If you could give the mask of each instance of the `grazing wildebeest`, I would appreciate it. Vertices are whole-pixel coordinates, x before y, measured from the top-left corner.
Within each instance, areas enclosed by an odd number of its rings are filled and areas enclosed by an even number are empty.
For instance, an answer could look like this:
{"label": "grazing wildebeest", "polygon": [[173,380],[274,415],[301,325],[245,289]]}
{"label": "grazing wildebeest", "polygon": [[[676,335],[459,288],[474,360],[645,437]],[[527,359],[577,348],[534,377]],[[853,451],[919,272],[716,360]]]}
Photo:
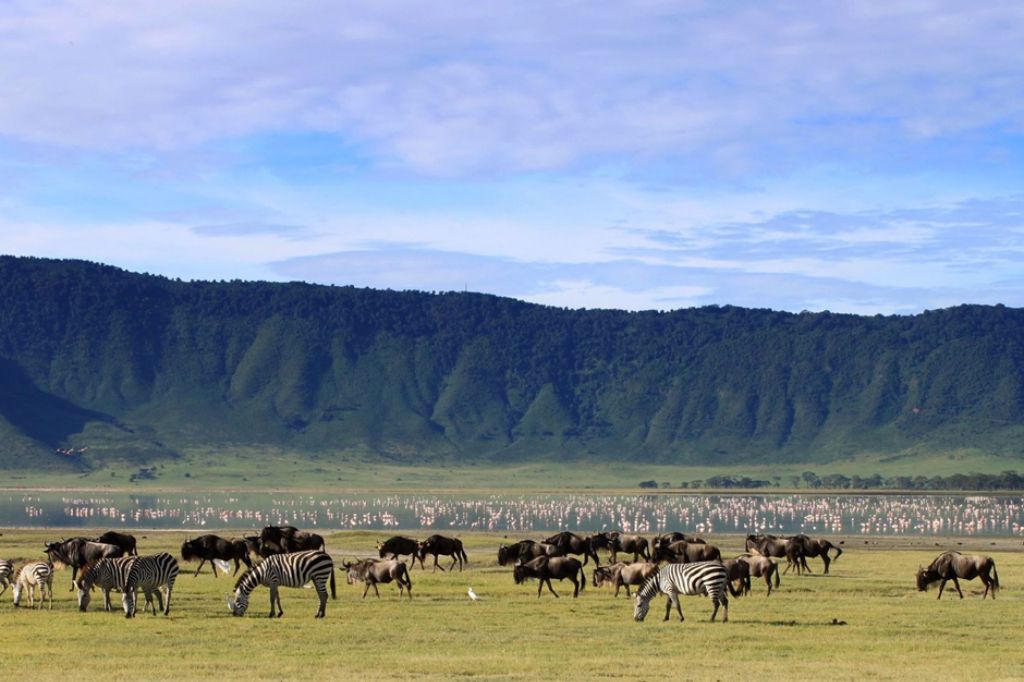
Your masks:
{"label": "grazing wildebeest", "polygon": [[[829,574],[829,567],[831,562],[838,559],[844,550],[825,539],[813,539],[804,534],[798,534],[789,540],[795,543],[799,546],[801,558],[801,566],[809,571],[809,569],[806,564],[806,558],[820,557],[824,565],[824,574]],[[830,549],[835,549],[837,553],[833,559],[828,553]]]}
{"label": "grazing wildebeest", "polygon": [[323,539],[320,535],[300,530],[292,526],[266,526],[261,530],[259,552],[265,558],[275,554],[293,553],[307,551],[325,551],[325,544]]}
{"label": "grazing wildebeest", "polygon": [[82,536],[68,540],[63,540],[46,544],[45,551],[51,564],[55,567],[70,566],[72,570],[70,592],[76,589],[75,581],[78,571],[86,565],[95,563],[101,559],[120,557],[124,555],[124,550],[120,547],[110,544],[93,542]]}
{"label": "grazing wildebeest", "polygon": [[[392,559],[397,559],[402,555],[408,555],[412,558],[410,568],[414,568],[419,552],[419,543],[414,539],[402,536],[394,536],[385,541],[376,543],[379,551],[379,558],[384,559],[390,553]],[[421,569],[423,569],[422,559],[420,561]]]}
{"label": "grazing wildebeest", "polygon": [[0,592],[0,597],[8,588],[12,584],[13,562],[7,559],[0,559],[0,585],[3,589]]}
{"label": "grazing wildebeest", "polygon": [[233,575],[237,575],[240,568],[240,562],[244,562],[247,567],[252,568],[252,563],[249,557],[249,551],[245,540],[228,539],[212,534],[208,534],[184,542],[181,547],[181,555],[183,560],[187,562],[197,558],[202,559],[193,577],[197,577],[202,567],[206,562],[210,561],[214,577],[217,577],[216,565],[213,560],[218,559],[225,561],[234,560],[235,568]]}
{"label": "grazing wildebeest", "polygon": [[780,572],[776,563],[771,558],[752,553],[748,554],[739,555],[736,559],[741,562],[745,563],[748,567],[749,574],[744,586],[744,591],[749,592],[751,588],[750,577],[763,577],[766,583],[767,589],[767,596],[770,596],[772,589],[772,579],[774,575],[774,587],[778,588],[780,584]]}
{"label": "grazing wildebeest", "polygon": [[728,622],[728,597],[726,593],[726,586],[732,589],[727,577],[726,568],[718,561],[683,564],[670,564],[663,567],[647,580],[638,591],[635,599],[634,620],[639,622],[644,620],[649,610],[650,603],[660,591],[668,597],[664,621],[669,620],[672,606],[675,605],[682,622],[684,618],[679,595],[707,595],[712,599],[714,606],[711,621],[715,620],[720,604],[725,609],[723,622]]}
{"label": "grazing wildebeest", "polygon": [[692,544],[685,541],[677,541],[670,544],[666,547],[659,548],[657,552],[651,559],[655,562],[666,561],[670,563],[686,563],[716,561],[721,559],[721,552],[716,546],[705,544]]}
{"label": "grazing wildebeest", "polygon": [[136,539],[133,535],[114,531],[108,531],[92,541],[99,543],[116,545],[124,550],[125,555],[137,555],[136,543]]}
{"label": "grazing wildebeest", "polygon": [[995,600],[995,593],[999,587],[999,581],[995,563],[990,557],[981,555],[963,555],[959,552],[951,551],[940,555],[926,568],[920,567],[916,575],[917,588],[921,591],[925,591],[930,583],[941,580],[937,598],[941,598],[944,587],[948,580],[952,580],[961,599],[963,595],[959,583],[959,579],[971,580],[978,577],[986,587],[982,599],[990,593]]}
{"label": "grazing wildebeest", "polygon": [[606,582],[612,584],[615,588],[614,596],[618,596],[621,587],[625,585],[627,596],[631,596],[630,586],[642,585],[659,568],[655,564],[648,562],[636,562],[629,564],[618,562],[613,565],[595,568],[593,575],[594,586],[599,587]]}
{"label": "grazing wildebeest", "polygon": [[571,554],[576,555],[581,555],[584,557],[583,564],[585,566],[589,558],[593,558],[596,566],[601,564],[595,548],[592,545],[590,537],[584,538],[576,534],[569,531],[563,531],[544,540],[544,543],[555,545],[563,555],[567,555]]}
{"label": "grazing wildebeest", "polygon": [[578,596],[580,590],[585,588],[586,578],[580,561],[571,557],[553,557],[541,556],[524,563],[520,562],[514,566],[513,575],[516,584],[520,584],[529,578],[536,578],[540,581],[538,587],[538,599],[541,595],[543,586],[546,583],[551,593],[558,599],[558,595],[553,589],[551,582],[552,578],[560,580],[569,579],[574,585],[574,598]]}
{"label": "grazing wildebeest", "polygon": [[13,603],[15,607],[20,606],[22,592],[27,591],[29,604],[29,608],[34,608],[35,590],[38,585],[40,592],[40,610],[48,595],[49,601],[49,609],[52,610],[53,587],[52,588],[53,568],[49,563],[39,562],[30,562],[23,567],[19,573],[13,587]]}
{"label": "grazing wildebeest", "polygon": [[771,535],[760,534],[756,535],[747,535],[744,549],[749,552],[755,552],[765,557],[786,558],[787,564],[785,572],[795,567],[799,575],[804,571],[810,572],[803,550],[803,542],[790,538],[784,538]]}
{"label": "grazing wildebeest", "polygon": [[557,546],[546,543],[541,543],[527,539],[508,545],[501,545],[498,550],[498,563],[503,566],[513,563],[521,559],[525,561],[541,556],[565,556]]}
{"label": "grazing wildebeest", "polygon": [[418,544],[418,551],[417,556],[421,563],[429,553],[434,556],[434,571],[440,567],[442,571],[446,570],[438,565],[438,555],[452,556],[452,562],[447,570],[451,570],[458,562],[460,572],[463,570],[464,563],[468,565],[468,557],[460,539],[434,534]]}
{"label": "grazing wildebeest", "polygon": [[751,586],[749,565],[740,559],[740,556],[735,558],[722,560],[722,563],[726,570],[728,580],[730,584],[739,583],[738,594],[746,594],[750,592]]}
{"label": "grazing wildebeest", "polygon": [[646,560],[651,559],[648,549],[649,545],[647,539],[638,535],[624,535],[616,531],[593,534],[589,538],[592,549],[607,548],[610,552],[610,563],[618,563],[617,552],[629,552],[633,554],[633,562],[637,562],[641,556]]}
{"label": "grazing wildebeest", "polygon": [[369,587],[372,585],[378,598],[380,598],[377,583],[387,584],[393,581],[398,585],[400,591],[399,598],[401,598],[403,590],[407,590],[410,602],[412,598],[411,592],[412,588],[411,578],[404,562],[396,559],[375,559],[371,558],[352,563],[347,561],[341,565],[345,568],[348,585],[360,581],[364,582],[363,599],[367,595]]}

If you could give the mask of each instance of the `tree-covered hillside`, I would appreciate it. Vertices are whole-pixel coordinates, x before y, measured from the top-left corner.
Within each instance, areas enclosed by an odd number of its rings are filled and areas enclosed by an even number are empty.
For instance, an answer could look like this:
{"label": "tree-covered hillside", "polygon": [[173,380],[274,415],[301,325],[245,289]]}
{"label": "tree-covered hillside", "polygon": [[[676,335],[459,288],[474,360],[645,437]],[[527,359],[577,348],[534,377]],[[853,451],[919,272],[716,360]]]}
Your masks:
{"label": "tree-covered hillside", "polygon": [[[146,462],[197,444],[263,445],[313,453],[352,452],[403,462],[509,460],[594,456],[656,463],[819,462],[851,454],[964,449],[1024,457],[1024,310],[966,305],[905,318],[708,307],[662,313],[555,309],[482,294],[397,292],[289,283],[175,281],[85,262],[0,257],[0,467],[75,467],[112,457]],[[87,447],[86,454],[56,450]]]}

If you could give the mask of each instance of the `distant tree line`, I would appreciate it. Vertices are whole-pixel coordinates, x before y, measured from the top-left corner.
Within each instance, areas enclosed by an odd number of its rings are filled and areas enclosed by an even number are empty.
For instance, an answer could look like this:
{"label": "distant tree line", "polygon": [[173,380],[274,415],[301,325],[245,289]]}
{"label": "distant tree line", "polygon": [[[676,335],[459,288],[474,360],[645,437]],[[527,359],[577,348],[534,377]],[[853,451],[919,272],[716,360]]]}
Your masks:
{"label": "distant tree line", "polygon": [[[877,473],[867,477],[832,474],[821,476],[808,471],[798,476],[774,477],[771,481],[743,476],[717,475],[707,478],[680,482],[678,487],[682,489],[747,489],[770,488],[883,490],[960,491],[1011,491],[1024,490],[1024,475],[1017,471],[1007,470],[996,474],[969,473],[946,476],[896,476],[884,477]],[[639,483],[641,489],[671,488],[670,483],[647,480]]]}

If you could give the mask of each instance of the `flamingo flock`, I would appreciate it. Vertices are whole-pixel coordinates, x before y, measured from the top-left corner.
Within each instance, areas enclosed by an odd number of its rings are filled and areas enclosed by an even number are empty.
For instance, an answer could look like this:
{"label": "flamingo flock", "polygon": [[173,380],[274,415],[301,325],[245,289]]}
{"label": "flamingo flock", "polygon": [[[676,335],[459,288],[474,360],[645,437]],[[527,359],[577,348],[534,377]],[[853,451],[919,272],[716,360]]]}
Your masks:
{"label": "flamingo flock", "polygon": [[161,528],[238,528],[288,524],[321,529],[444,529],[523,533],[554,529],[620,529],[626,533],[652,533],[682,527],[702,534],[771,531],[782,533],[814,532],[818,534],[1012,536],[1024,536],[1024,498],[1017,496],[897,495],[818,495],[796,494],[756,495],[642,495],[560,494],[533,495],[327,494],[162,494],[141,496],[125,494],[77,496],[58,493],[0,493],[0,526],[116,526]]}

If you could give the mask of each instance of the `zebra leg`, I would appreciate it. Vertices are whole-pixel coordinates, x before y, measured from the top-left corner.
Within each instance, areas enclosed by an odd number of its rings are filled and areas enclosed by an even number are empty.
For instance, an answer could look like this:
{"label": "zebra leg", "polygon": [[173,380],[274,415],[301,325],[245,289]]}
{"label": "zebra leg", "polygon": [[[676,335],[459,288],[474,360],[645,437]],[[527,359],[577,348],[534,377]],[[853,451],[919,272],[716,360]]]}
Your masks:
{"label": "zebra leg", "polygon": [[273,619],[275,616],[275,603],[277,596],[277,586],[272,584],[269,586],[270,598],[270,611],[268,617]]}
{"label": "zebra leg", "polygon": [[103,593],[104,597],[104,612],[112,612],[112,607],[110,597],[110,588],[102,588]]}
{"label": "zebra leg", "polygon": [[325,613],[327,601],[327,593],[325,584],[319,582],[316,586],[320,604],[315,618],[325,618]]}
{"label": "zebra leg", "polygon": [[171,598],[172,588],[173,590],[173,584],[167,584],[164,589],[166,590],[164,604],[163,613],[166,617],[169,615]]}
{"label": "zebra leg", "polygon": [[[157,603],[161,612],[164,610],[164,604],[162,588],[157,587],[153,592],[156,598]],[[152,613],[155,616],[157,612],[156,606],[154,607]]]}

